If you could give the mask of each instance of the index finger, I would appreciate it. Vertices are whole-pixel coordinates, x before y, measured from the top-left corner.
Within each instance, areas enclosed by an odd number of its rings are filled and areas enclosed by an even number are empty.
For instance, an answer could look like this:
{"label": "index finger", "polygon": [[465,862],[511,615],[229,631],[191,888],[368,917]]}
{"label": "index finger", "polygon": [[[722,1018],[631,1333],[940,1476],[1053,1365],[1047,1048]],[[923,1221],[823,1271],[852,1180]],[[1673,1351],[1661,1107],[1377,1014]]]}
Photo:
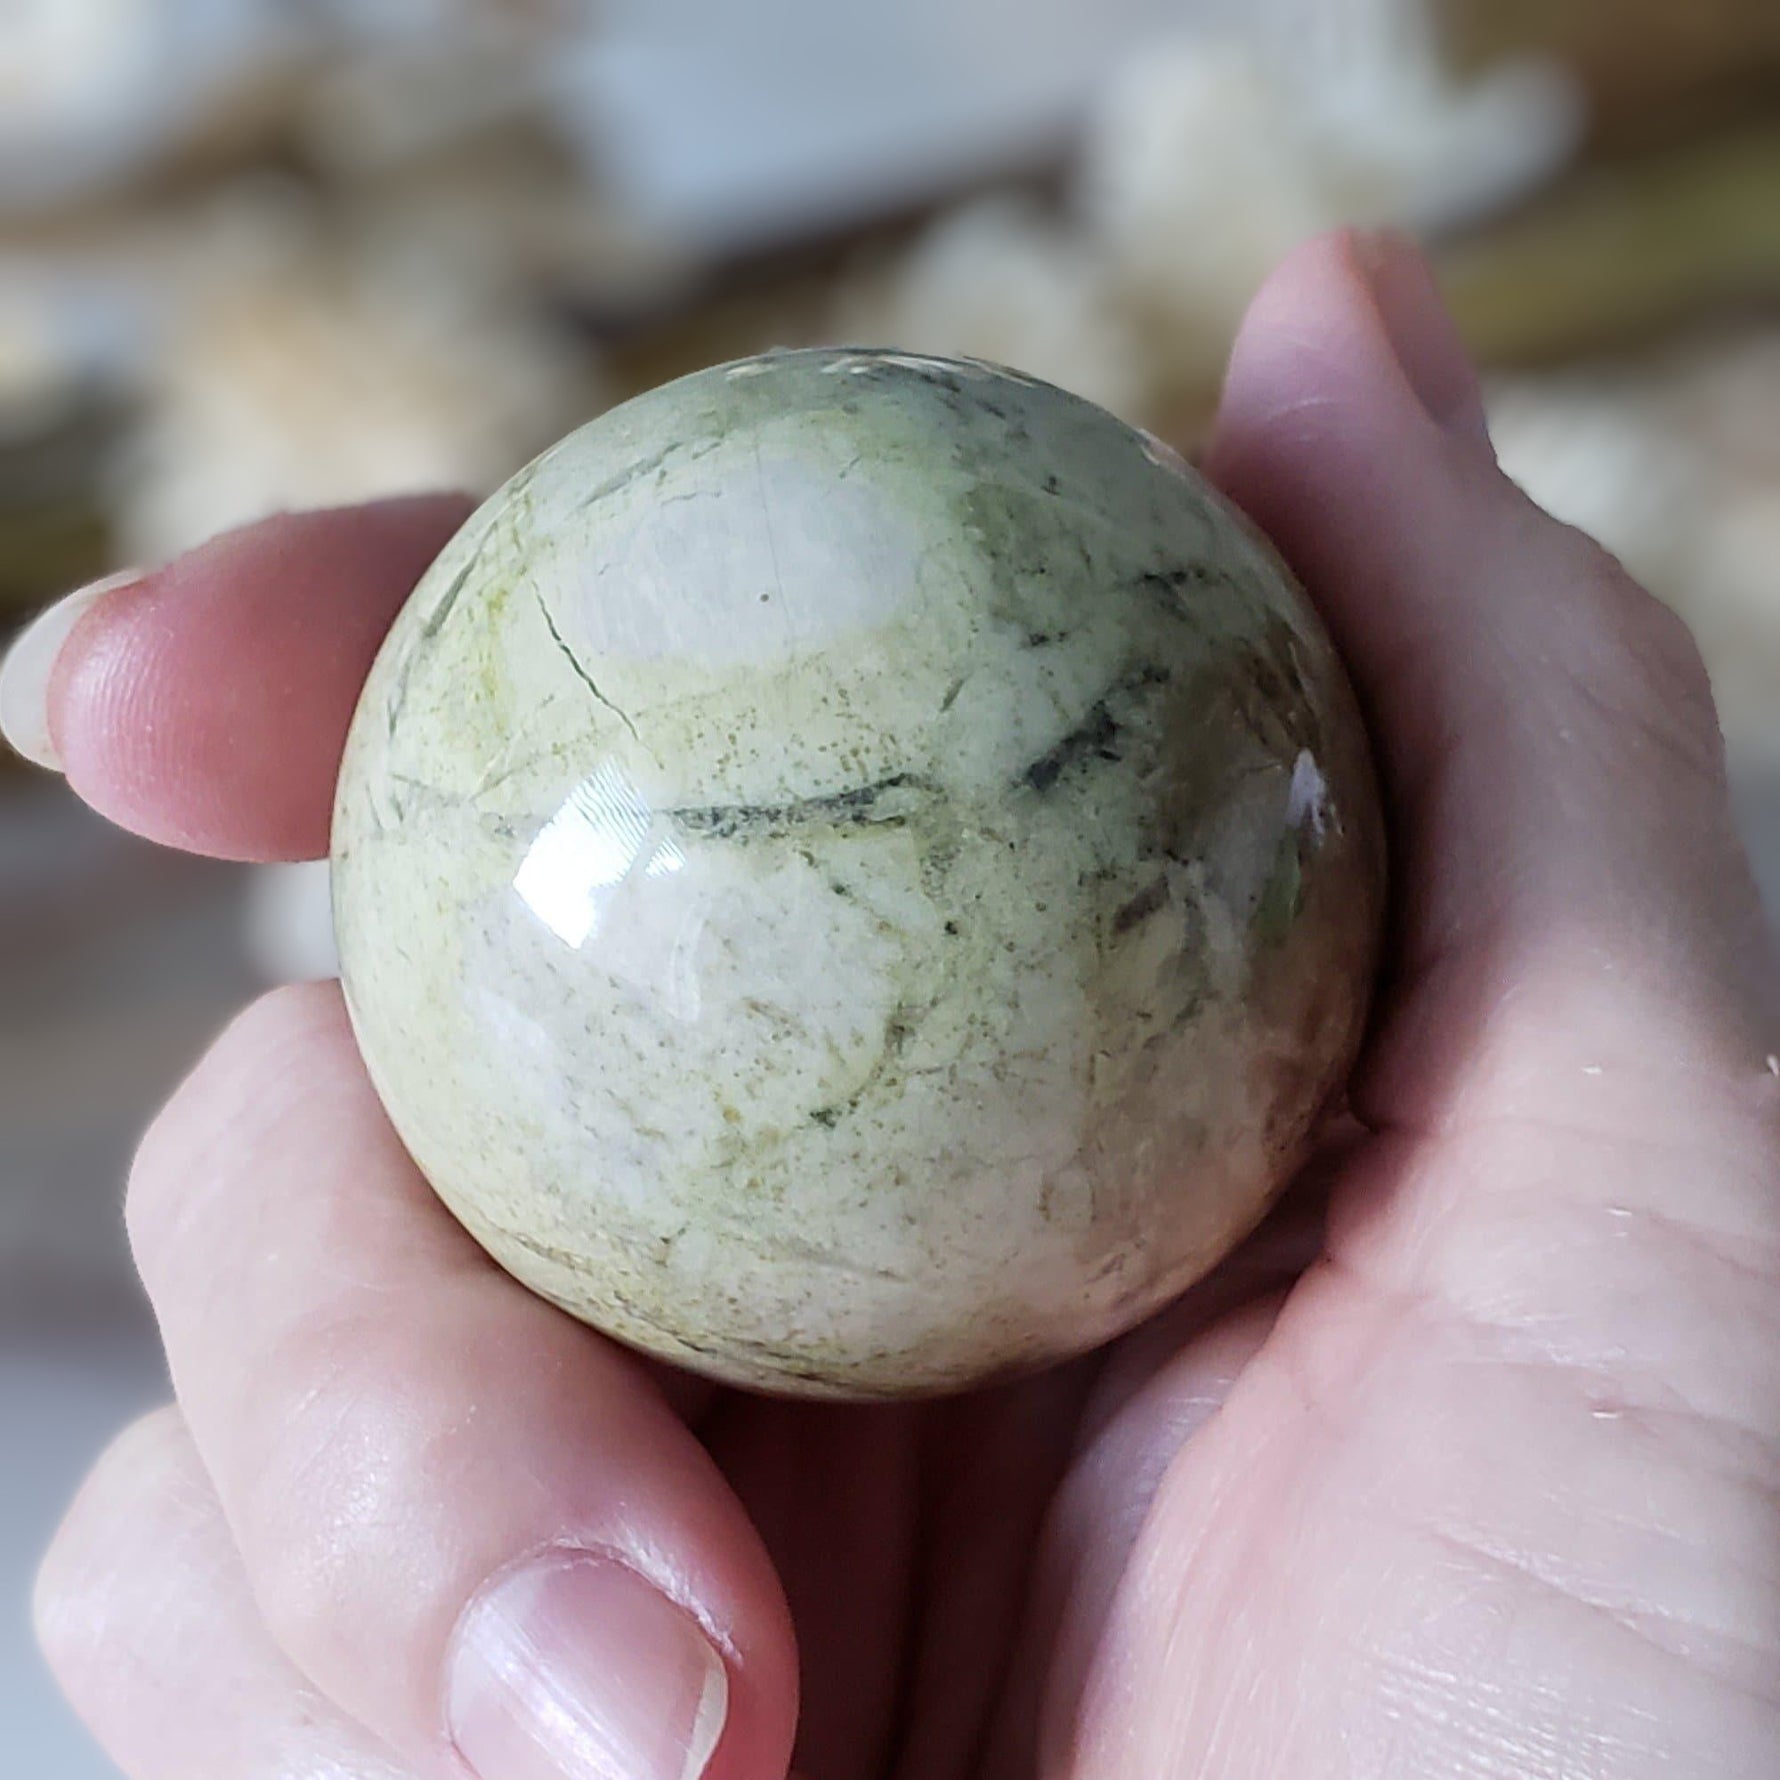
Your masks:
{"label": "index finger", "polygon": [[236,860],[301,860],[326,854],[334,783],[348,724],[371,661],[412,586],[471,510],[467,497],[437,495],[272,518],[220,537],[145,577],[110,584],[90,602],[79,595],[43,620],[39,638],[76,618],[47,661],[32,665],[40,686],[21,686],[33,644],[24,640],[8,664],[7,726],[13,729],[20,701],[42,700],[37,726],[76,792],[103,816],[148,838],[189,851]]}

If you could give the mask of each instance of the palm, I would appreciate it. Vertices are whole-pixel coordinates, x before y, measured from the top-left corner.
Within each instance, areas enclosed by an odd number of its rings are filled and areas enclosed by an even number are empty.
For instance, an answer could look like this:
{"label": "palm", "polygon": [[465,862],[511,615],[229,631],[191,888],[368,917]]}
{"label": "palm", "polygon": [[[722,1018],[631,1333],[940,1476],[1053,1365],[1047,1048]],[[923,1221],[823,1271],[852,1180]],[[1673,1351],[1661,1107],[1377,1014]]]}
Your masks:
{"label": "palm", "polygon": [[[786,1584],[803,1651],[805,1696],[796,1763],[805,1780],[1026,1780],[1031,1775],[1317,1773],[1334,1745],[1357,1772],[1520,1771],[1554,1749],[1581,1751],[1619,1775],[1764,1772],[1780,1627],[1761,1580],[1773,1550],[1751,1537],[1765,1502],[1760,1465],[1778,1424],[1743,1426],[1642,1377],[1653,1302],[1683,1320],[1690,1299],[1749,1291],[1748,1269],[1684,1229],[1652,1229],[1612,1197],[1607,1172],[1577,1174],[1547,1251],[1520,1252],[1478,1227],[1464,1298],[1391,1283],[1413,1234],[1401,1202],[1464,1189],[1477,1168],[1525,1178],[1531,1153],[1562,1151],[1567,1139],[1532,1120],[1489,1123],[1435,1142],[1400,1133],[1337,1145],[1329,1240],[1318,1265],[1284,1292],[1314,1223],[1313,1186],[1201,1290],[1103,1355],[1022,1384],[920,1409],[832,1407],[717,1397],[701,1430],[757,1522]],[[1575,1269],[1593,1242],[1599,1302],[1577,1293]],[[1566,1312],[1539,1297],[1562,1269]]]}

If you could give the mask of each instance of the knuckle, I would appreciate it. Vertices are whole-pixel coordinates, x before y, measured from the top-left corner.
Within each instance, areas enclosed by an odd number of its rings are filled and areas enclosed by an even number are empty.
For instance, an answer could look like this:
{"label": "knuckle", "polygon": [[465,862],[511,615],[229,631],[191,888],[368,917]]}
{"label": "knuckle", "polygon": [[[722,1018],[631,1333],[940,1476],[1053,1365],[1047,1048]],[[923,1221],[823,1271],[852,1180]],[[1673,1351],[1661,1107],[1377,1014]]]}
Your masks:
{"label": "knuckle", "polygon": [[1666,753],[1691,774],[1716,782],[1722,775],[1722,739],[1709,671],[1692,629],[1675,609],[1648,591],[1613,554],[1587,535],[1571,531],[1571,585],[1581,631],[1572,676],[1582,684],[1596,706]]}
{"label": "knuckle", "polygon": [[342,1626],[388,1621],[392,1606],[385,1591],[391,1567],[418,1536],[424,1547],[427,1523],[449,1511],[437,1457],[427,1363],[414,1338],[378,1311],[293,1332],[282,1352],[268,1355],[268,1370],[286,1381],[266,1409],[267,1422],[257,1433],[258,1458],[230,1503],[250,1562],[259,1609],[285,1649],[312,1658],[339,1646]]}
{"label": "knuckle", "polygon": [[176,1089],[142,1137],[128,1173],[124,1204],[125,1227],[138,1268],[153,1291],[165,1257],[178,1248],[193,1220],[228,1183],[227,1157],[243,1136],[264,1128],[288,1102],[288,1083],[299,1075],[285,1066],[292,1049],[308,1044],[336,998],[326,985],[304,984],[276,989],[251,1004],[235,1018]]}
{"label": "knuckle", "polygon": [[1620,602],[1622,631],[1629,652],[1650,671],[1654,691],[1697,714],[1711,709],[1712,693],[1708,670],[1693,631],[1676,610],[1646,590],[1615,562],[1607,573]]}
{"label": "knuckle", "polygon": [[185,1490],[194,1461],[188,1432],[177,1409],[169,1404],[143,1417],[120,1433],[94,1464],[42,1561],[33,1587],[31,1610],[37,1640],[55,1674],[77,1699],[85,1683],[131,1645],[135,1630],[129,1607],[134,1591],[119,1586],[120,1573],[147,1556],[135,1530],[145,1524],[160,1524],[169,1518],[172,1502]]}

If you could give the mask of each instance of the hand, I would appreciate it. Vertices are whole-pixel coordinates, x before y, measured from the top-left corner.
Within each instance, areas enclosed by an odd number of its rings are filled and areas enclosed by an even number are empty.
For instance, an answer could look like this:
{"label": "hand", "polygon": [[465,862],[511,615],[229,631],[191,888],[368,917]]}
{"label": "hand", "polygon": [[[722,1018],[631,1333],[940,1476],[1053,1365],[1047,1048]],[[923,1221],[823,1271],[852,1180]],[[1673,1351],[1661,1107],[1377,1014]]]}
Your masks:
{"label": "hand", "polygon": [[[918,1409],[801,1406],[726,1394],[648,1364],[556,1313],[496,1271],[433,1200],[380,1114],[331,985],[275,993],[239,1020],[144,1141],[129,1187],[129,1231],[165,1336],[178,1404],[131,1429],[98,1464],[45,1563],[36,1610],[44,1645],[76,1705],[135,1779],[781,1780],[793,1749],[805,1780],[1137,1780],[1417,1776],[1771,1777],[1780,1743],[1780,1102],[1775,969],[1728,814],[1710,695],[1685,630],[1592,545],[1533,510],[1493,464],[1476,386],[1421,263],[1401,244],[1335,237],[1298,252],[1261,292],[1237,345],[1211,467],[1299,567],[1350,662],[1373,724],[1397,851],[1391,971],[1341,1139],[1254,1244],[1168,1312],[1104,1354],[1013,1387]],[[277,520],[223,540],[89,609],[58,651],[40,708],[75,789],[118,822],[176,845],[240,858],[318,855],[346,716],[382,628],[463,507],[413,502]]]}

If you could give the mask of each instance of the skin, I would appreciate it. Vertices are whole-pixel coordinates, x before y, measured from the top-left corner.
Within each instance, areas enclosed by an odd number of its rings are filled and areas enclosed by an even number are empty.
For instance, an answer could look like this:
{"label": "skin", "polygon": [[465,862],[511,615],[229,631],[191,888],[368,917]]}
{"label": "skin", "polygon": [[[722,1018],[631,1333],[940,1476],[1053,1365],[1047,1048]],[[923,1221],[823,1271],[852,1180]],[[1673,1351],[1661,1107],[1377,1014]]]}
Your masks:
{"label": "skin", "polygon": [[[731,1710],[712,1780],[781,1780],[793,1746],[805,1780],[1150,1780],[1167,1775],[1760,1778],[1780,1742],[1780,987],[1728,811],[1706,678],[1682,627],[1593,546],[1534,511],[1493,466],[1474,381],[1422,267],[1400,248],[1337,237],[1295,254],[1261,292],[1236,348],[1211,469],[1278,542],[1322,608],[1371,718],[1397,854],[1388,979],[1344,1124],[1274,1222],[1217,1274],[1112,1350],[1017,1386],[916,1409],[786,1404],[719,1392],[620,1351],[503,1278],[432,1200],[377,1108],[331,986],[280,992],[247,1013],[200,1066],[146,1140],[130,1185],[130,1231],[165,1334],[178,1404],[127,1433],[97,1467],[44,1566],[38,1625],[69,1695],[131,1776],[461,1776],[440,1732],[441,1662],[464,1601],[499,1566],[565,1531],[657,1557],[731,1649]],[[462,510],[405,505],[281,520],[216,545],[87,615],[53,676],[50,721],[75,789],[114,819],[162,839],[240,858],[319,855],[344,719],[381,627]]]}

